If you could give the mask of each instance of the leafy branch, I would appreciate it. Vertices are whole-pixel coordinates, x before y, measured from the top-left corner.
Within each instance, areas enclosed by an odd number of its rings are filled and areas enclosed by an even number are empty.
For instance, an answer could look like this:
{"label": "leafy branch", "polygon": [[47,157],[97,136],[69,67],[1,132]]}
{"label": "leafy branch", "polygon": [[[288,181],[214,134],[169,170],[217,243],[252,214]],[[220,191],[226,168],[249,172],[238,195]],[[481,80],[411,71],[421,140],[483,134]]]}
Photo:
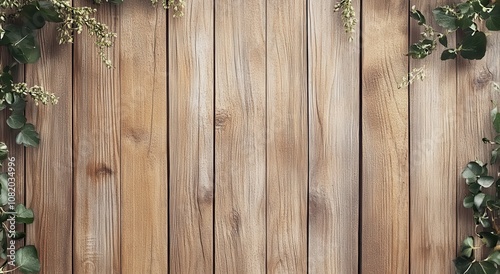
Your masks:
{"label": "leafy branch", "polygon": [[[500,6],[496,5],[495,1],[485,0],[468,0],[464,2],[450,5],[439,6],[432,11],[434,19],[437,24],[443,31],[439,31],[428,23],[424,15],[413,6],[410,12],[410,17],[415,20],[423,29],[420,35],[420,40],[411,45],[407,55],[415,59],[423,59],[432,54],[437,48],[440,43],[444,48],[440,57],[441,60],[447,60],[454,59],[460,56],[465,59],[472,60],[482,59],[486,54],[487,36],[485,32],[481,27],[483,22],[488,31],[496,31],[500,30]],[[456,36],[457,43],[453,46],[448,44],[448,36],[454,33],[459,33]],[[404,87],[411,84],[409,75],[403,79],[399,87]]]}

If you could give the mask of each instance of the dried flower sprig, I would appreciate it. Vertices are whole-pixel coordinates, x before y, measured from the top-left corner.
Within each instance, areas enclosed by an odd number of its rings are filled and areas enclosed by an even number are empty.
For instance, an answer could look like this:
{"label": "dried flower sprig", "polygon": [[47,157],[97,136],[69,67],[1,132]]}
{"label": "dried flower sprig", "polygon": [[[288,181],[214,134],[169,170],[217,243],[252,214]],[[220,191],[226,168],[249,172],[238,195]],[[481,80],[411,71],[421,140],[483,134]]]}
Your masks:
{"label": "dried flower sprig", "polygon": [[334,7],[334,12],[342,11],[341,12],[341,17],[343,22],[343,26],[345,31],[349,36],[349,41],[352,41],[354,39],[353,35],[355,31],[355,27],[358,21],[356,18],[355,11],[352,5],[352,0],[342,0],[338,2],[337,2]]}

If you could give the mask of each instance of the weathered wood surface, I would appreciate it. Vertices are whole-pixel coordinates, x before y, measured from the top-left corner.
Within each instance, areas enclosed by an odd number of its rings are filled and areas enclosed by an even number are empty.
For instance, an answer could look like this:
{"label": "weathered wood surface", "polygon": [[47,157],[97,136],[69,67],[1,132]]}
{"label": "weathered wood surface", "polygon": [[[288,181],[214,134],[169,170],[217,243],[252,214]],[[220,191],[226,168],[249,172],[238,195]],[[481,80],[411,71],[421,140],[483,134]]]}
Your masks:
{"label": "weathered wood surface", "polygon": [[[407,17],[400,15],[408,13],[408,2],[393,0],[389,1],[363,1],[362,22],[378,22],[363,24],[362,37],[363,43],[371,46],[362,48],[362,108],[361,113],[362,135],[362,153],[361,162],[362,170],[360,207],[361,213],[361,273],[407,273],[410,265],[409,240],[409,189],[410,185],[409,170],[409,160],[408,103],[408,93],[406,89],[398,90],[396,85],[407,69],[407,60],[403,55],[407,49]],[[388,38],[382,43],[380,34],[383,30]]]}
{"label": "weathered wood surface", "polygon": [[[308,35],[309,109],[309,221],[308,269],[310,273],[358,273],[358,251],[359,207],[348,205],[359,204],[359,184],[351,182],[359,182],[360,176],[359,164],[360,142],[360,105],[359,28],[356,29],[353,42],[349,42],[343,30],[336,27],[342,23],[340,17],[331,15],[335,2],[329,0],[308,2]],[[359,2],[354,1],[355,7],[359,7]],[[342,104],[342,108],[336,107]]]}
{"label": "weathered wood surface", "polygon": [[466,191],[459,173],[468,160],[479,158],[488,161],[488,150],[479,140],[493,135],[488,117],[489,100],[500,98],[490,91],[490,84],[499,77],[495,47],[499,39],[494,33],[489,38],[489,61],[439,61],[438,53],[426,59],[428,79],[398,91],[397,84],[409,69],[424,64],[404,57],[409,42],[418,39],[419,27],[407,18],[410,5],[415,4],[429,14],[430,8],[444,1],[353,1],[359,20],[353,42],[348,42],[339,15],[332,12],[336,1],[197,0],[187,1],[185,18],[171,18],[171,14],[138,0],[115,6],[103,4],[96,16],[119,34],[115,46],[110,52],[115,68],[110,71],[101,63],[91,37],[82,33],[73,45],[57,46],[54,28],[42,31],[44,56],[38,64],[20,67],[19,79],[45,86],[60,96],[59,106],[29,107],[26,115],[37,125],[43,139],[39,149],[25,149],[14,145],[15,134],[0,125],[1,134],[16,159],[17,198],[35,210],[35,224],[27,226],[27,243],[38,245],[44,273],[417,273],[453,273],[452,261],[461,239],[472,232],[470,212],[461,209],[461,201]]}
{"label": "weathered wood surface", "polygon": [[[418,82],[410,88],[410,119],[409,123],[410,137],[410,189],[409,193],[410,207],[410,273],[432,273],[439,269],[441,273],[455,273],[452,262],[456,255],[456,214],[457,210],[456,193],[458,183],[455,179],[459,173],[457,166],[457,140],[456,136],[457,112],[456,60],[450,60],[442,62],[437,55],[425,61],[427,72],[427,78],[422,82]],[[444,1],[427,1],[421,0],[415,2],[425,13],[430,14],[433,8]],[[414,24],[412,28],[412,41],[420,37],[420,29]],[[424,62],[411,60],[410,67],[417,68],[422,66]],[[436,224],[445,233],[436,233]],[[449,43],[453,46],[454,40],[450,39]],[[428,20],[433,23],[432,16]]]}

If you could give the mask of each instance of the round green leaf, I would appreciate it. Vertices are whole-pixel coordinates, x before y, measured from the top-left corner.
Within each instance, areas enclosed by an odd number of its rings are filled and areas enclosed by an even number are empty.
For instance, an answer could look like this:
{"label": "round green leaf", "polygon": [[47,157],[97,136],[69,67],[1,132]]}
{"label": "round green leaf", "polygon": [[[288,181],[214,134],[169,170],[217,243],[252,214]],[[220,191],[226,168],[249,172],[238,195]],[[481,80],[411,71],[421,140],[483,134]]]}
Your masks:
{"label": "round green leaf", "polygon": [[472,208],[474,205],[474,197],[473,195],[469,195],[465,197],[463,201],[463,206],[466,208]]}
{"label": "round green leaf", "polygon": [[477,59],[481,59],[484,57],[486,50],[486,41],[487,41],[485,33],[477,31],[473,33],[466,36],[463,40],[461,46],[460,54],[463,58],[472,60]]}
{"label": "round green leaf", "polygon": [[21,223],[29,224],[33,222],[34,220],[34,214],[32,210],[31,209],[27,209],[24,205],[20,204],[17,204],[15,209],[16,215],[15,217],[16,221],[16,222]]}
{"label": "round green leaf", "polygon": [[477,183],[483,187],[488,188],[494,183],[494,178],[490,176],[480,176],[477,181]]}

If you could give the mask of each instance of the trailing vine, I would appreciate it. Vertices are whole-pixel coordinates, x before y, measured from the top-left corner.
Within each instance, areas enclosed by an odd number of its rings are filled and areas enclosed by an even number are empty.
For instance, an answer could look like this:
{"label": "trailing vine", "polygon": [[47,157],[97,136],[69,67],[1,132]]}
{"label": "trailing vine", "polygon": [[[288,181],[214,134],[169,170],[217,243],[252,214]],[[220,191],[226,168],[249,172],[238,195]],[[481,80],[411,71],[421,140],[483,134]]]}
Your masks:
{"label": "trailing vine", "polygon": [[[459,56],[465,59],[472,60],[482,59],[485,55],[487,42],[487,31],[500,31],[500,5],[496,5],[496,0],[468,0],[463,2],[450,5],[437,6],[432,12],[435,22],[440,28],[439,30],[429,24],[422,12],[418,10],[413,6],[410,12],[410,17],[416,21],[423,29],[420,35],[420,40],[411,45],[407,55],[415,59],[424,59],[436,51],[439,45],[444,47],[440,56],[440,60],[449,60],[457,58]],[[407,86],[417,79],[424,79],[425,75],[423,68],[416,68],[409,73],[398,86],[400,88]],[[448,37],[454,34],[460,34],[455,36],[457,41],[455,45],[449,45],[448,41]]]}

